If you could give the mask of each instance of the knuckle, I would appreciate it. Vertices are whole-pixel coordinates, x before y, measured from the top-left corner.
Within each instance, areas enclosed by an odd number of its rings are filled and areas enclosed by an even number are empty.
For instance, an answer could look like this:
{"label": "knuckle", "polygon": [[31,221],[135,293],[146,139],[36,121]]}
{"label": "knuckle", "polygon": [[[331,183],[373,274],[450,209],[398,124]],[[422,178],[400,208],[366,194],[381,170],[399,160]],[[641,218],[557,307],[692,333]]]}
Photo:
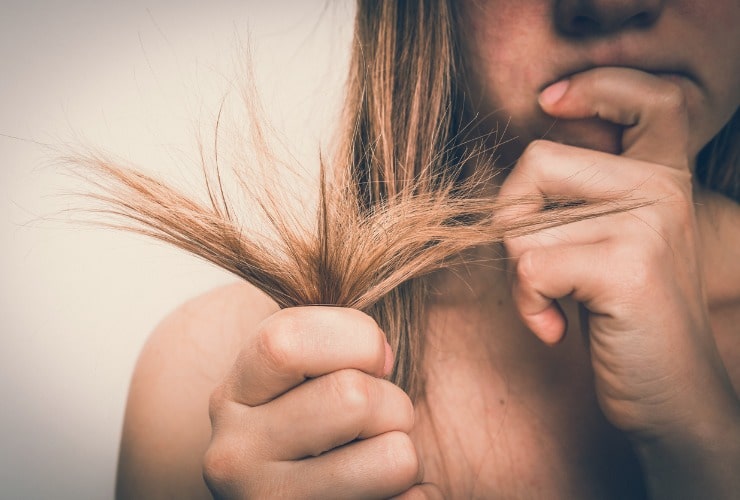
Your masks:
{"label": "knuckle", "polygon": [[379,381],[381,389],[388,392],[379,399],[392,403],[390,407],[393,411],[393,421],[396,429],[405,432],[410,432],[413,428],[415,420],[415,409],[413,403],[407,393],[393,383],[383,380]]}
{"label": "knuckle", "polygon": [[539,232],[537,233],[525,234],[512,237],[504,238],[504,243],[508,256],[516,259],[516,266],[520,258],[533,249],[542,246],[543,232]]}
{"label": "knuckle", "polygon": [[516,278],[521,283],[532,283],[538,274],[536,254],[534,251],[526,251],[519,257],[516,268]]}
{"label": "knuckle", "polygon": [[678,114],[684,112],[687,106],[685,93],[677,85],[667,82],[661,89],[656,97],[657,104],[667,111]]}
{"label": "knuckle", "polygon": [[509,237],[505,236],[503,239],[503,243],[507,253],[508,257],[515,257],[519,256],[522,252],[522,247],[520,237]]}
{"label": "knuckle", "polygon": [[393,498],[399,500],[423,500],[427,498],[422,489],[418,486],[414,486],[406,491],[400,495]]}
{"label": "knuckle", "polygon": [[410,485],[417,482],[422,474],[421,464],[415,447],[409,435],[405,433],[396,431],[388,433],[387,439],[386,460],[389,470],[393,470],[399,482],[406,483]]}
{"label": "knuckle", "polygon": [[543,156],[548,157],[555,153],[556,145],[554,142],[543,139],[537,139],[530,142],[525,149],[522,157],[526,155],[531,158],[539,158]]}
{"label": "knuckle", "polygon": [[273,486],[277,483],[275,475],[268,470],[267,464],[259,460],[254,450],[242,445],[239,440],[235,440],[232,435],[222,435],[213,438],[201,459],[201,469],[202,477],[208,488],[216,498],[247,498],[262,497],[259,492],[267,481]]}
{"label": "knuckle", "polygon": [[257,349],[258,355],[265,365],[277,373],[284,373],[291,369],[296,348],[295,344],[296,340],[295,330],[296,326],[293,316],[287,315],[277,320],[272,321],[260,329],[257,338]]}
{"label": "knuckle", "polygon": [[377,323],[372,317],[357,309],[348,308],[342,309],[342,313],[351,316],[352,322],[355,326],[355,331],[358,336],[357,343],[361,348],[363,353],[363,357],[366,361],[368,366],[383,366],[385,357],[385,343],[386,339],[384,334]]}
{"label": "knuckle", "polygon": [[370,376],[356,370],[350,369],[337,371],[333,373],[330,379],[331,383],[331,391],[335,398],[337,398],[343,411],[355,418],[360,418],[369,411],[371,397],[370,383],[369,385]]}
{"label": "knuckle", "polygon": [[428,483],[426,483],[413,486],[413,487],[405,492],[400,496],[398,498],[405,500],[419,500],[440,499],[444,498],[438,489]]}
{"label": "knuckle", "polygon": [[516,169],[520,171],[525,170],[529,171],[541,169],[552,162],[554,158],[560,155],[562,150],[562,145],[546,139],[537,139],[530,142],[525,148],[517,163]]}
{"label": "knuckle", "polygon": [[227,391],[223,385],[219,385],[210,395],[208,408],[210,421],[212,425],[215,423],[221,414],[225,406],[226,399],[225,395]]}
{"label": "knuckle", "polygon": [[352,316],[354,322],[363,329],[371,332],[375,332],[379,330],[379,327],[376,322],[372,317],[360,310],[352,308],[341,308],[342,312],[347,315]]}
{"label": "knuckle", "polygon": [[212,443],[206,451],[202,460],[202,475],[205,482],[209,489],[213,492],[224,496],[233,493],[234,483],[237,476],[237,461],[230,447]]}
{"label": "knuckle", "polygon": [[399,389],[402,394],[401,398],[402,404],[402,409],[401,413],[402,417],[401,421],[402,429],[407,431],[411,431],[414,425],[415,419],[415,410],[412,402],[409,396],[403,391]]}

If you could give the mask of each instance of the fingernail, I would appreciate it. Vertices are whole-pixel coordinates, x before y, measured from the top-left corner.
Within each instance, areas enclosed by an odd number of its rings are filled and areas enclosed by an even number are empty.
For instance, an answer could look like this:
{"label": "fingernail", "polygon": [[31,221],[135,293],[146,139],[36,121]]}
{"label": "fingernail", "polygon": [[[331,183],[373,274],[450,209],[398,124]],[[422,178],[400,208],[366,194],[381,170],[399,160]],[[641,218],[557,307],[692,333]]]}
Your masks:
{"label": "fingernail", "polygon": [[557,102],[564,95],[568,88],[570,82],[568,78],[564,80],[561,80],[549,86],[542,91],[539,96],[539,103],[542,105],[551,105]]}
{"label": "fingernail", "polygon": [[386,376],[390,374],[392,370],[393,366],[393,353],[391,348],[387,341],[385,343],[385,358],[383,372]]}

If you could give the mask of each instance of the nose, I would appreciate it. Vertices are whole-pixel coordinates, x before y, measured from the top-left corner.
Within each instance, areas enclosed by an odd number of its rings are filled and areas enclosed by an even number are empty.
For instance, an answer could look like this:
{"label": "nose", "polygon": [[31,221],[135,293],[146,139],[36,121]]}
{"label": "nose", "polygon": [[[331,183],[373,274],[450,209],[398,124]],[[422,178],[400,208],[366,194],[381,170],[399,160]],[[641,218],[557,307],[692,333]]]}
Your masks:
{"label": "nose", "polygon": [[602,35],[626,29],[644,29],[650,27],[659,17],[662,10],[664,0],[555,0],[555,21],[558,29],[566,35],[576,37],[585,37]]}

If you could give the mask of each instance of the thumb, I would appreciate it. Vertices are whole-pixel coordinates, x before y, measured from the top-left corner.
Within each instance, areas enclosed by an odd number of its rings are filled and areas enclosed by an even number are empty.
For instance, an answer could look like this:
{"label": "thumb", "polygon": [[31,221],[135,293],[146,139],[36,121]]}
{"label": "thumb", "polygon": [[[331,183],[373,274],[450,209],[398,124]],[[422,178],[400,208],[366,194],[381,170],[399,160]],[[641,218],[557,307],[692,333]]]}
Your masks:
{"label": "thumb", "polygon": [[539,97],[540,106],[549,115],[560,118],[571,119],[598,118],[625,127],[622,138],[622,155],[628,157],[683,169],[688,167],[688,115],[686,110],[684,89],[676,80],[683,78],[670,79],[635,69],[620,67],[601,67],[579,73],[550,85],[542,91]]}

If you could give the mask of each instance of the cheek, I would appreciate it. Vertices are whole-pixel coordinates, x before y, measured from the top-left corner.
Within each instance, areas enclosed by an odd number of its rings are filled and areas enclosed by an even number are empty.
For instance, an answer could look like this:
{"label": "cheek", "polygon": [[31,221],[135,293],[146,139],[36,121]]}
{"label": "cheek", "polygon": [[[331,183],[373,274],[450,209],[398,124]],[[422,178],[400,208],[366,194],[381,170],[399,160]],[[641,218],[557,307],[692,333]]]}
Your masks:
{"label": "cheek", "polygon": [[707,78],[716,82],[717,91],[723,94],[719,97],[724,100],[726,106],[729,101],[734,101],[735,108],[740,101],[740,58],[737,53],[740,45],[740,0],[682,0],[680,7],[688,25],[688,29],[700,43],[695,44],[697,60],[702,61],[708,71]]}
{"label": "cheek", "polygon": [[694,102],[689,101],[689,109],[692,126],[695,130],[692,147],[697,150],[710,140],[731,117],[740,104],[740,60],[737,49],[740,45],[740,1],[736,0],[727,0],[695,1],[683,0],[680,5],[688,36],[700,41],[687,49],[693,51],[692,56],[701,69],[704,87]]}
{"label": "cheek", "polygon": [[480,111],[504,110],[514,115],[524,112],[531,113],[537,109],[536,99],[539,88],[546,79],[541,63],[550,41],[547,37],[548,31],[541,23],[541,17],[526,16],[521,16],[504,22],[485,22],[486,15],[471,21],[468,42],[468,65],[481,101],[490,109]]}
{"label": "cheek", "polygon": [[676,8],[681,11],[682,16],[687,19],[692,19],[695,25],[704,27],[707,31],[722,34],[726,34],[735,32],[740,21],[740,4],[735,0],[683,0]]}

